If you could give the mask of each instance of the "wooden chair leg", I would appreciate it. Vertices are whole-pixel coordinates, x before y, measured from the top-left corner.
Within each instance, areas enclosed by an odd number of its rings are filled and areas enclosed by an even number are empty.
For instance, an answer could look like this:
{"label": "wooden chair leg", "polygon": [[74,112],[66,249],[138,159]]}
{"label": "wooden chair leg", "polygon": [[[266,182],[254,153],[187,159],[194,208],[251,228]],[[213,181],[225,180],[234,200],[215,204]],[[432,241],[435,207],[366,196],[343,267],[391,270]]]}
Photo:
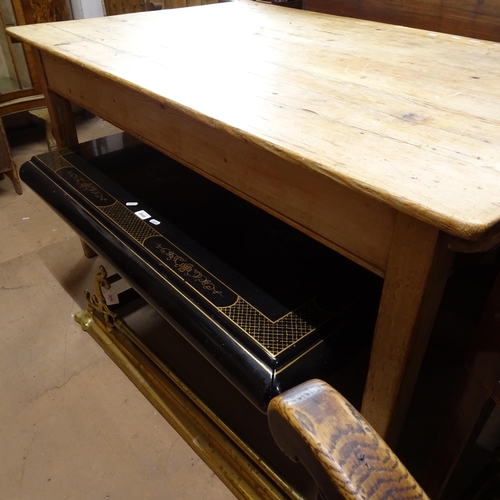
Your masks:
{"label": "wooden chair leg", "polygon": [[13,161],[11,159],[11,170],[5,172],[5,175],[8,176],[11,180],[14,186],[15,190],[18,195],[22,195],[22,187],[18,172],[17,167]]}
{"label": "wooden chair leg", "polygon": [[13,161],[12,161],[10,149],[4,127],[3,122],[0,117],[0,172],[4,174],[10,178],[14,186],[15,190],[18,195],[22,194],[22,187],[20,179],[18,174],[17,167]]}

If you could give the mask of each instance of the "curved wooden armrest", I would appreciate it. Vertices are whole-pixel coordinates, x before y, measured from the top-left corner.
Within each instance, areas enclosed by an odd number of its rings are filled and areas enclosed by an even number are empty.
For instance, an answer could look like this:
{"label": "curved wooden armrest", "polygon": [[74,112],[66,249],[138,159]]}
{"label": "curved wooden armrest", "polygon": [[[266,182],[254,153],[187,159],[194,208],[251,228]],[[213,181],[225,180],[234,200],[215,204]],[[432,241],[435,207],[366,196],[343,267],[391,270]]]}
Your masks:
{"label": "curved wooden armrest", "polygon": [[319,380],[311,380],[274,398],[268,409],[268,419],[272,435],[278,445],[288,457],[303,464],[314,478],[325,499],[338,498],[338,494],[349,500],[430,500],[414,479],[382,439],[351,404],[329,385]]}

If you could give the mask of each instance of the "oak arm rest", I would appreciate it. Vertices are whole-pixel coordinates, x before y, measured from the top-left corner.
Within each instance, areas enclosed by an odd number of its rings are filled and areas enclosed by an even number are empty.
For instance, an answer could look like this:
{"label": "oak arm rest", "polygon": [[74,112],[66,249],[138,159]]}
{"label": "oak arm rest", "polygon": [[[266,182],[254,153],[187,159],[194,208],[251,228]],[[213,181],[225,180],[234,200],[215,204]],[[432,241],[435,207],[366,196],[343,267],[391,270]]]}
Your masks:
{"label": "oak arm rest", "polygon": [[351,404],[346,401],[337,391],[323,381],[311,380],[296,387],[274,398],[268,407],[268,419],[271,432],[277,444],[288,457],[303,464],[315,480],[323,496],[327,499],[338,498],[338,492],[347,500],[428,500],[427,496],[414,479],[382,439]]}

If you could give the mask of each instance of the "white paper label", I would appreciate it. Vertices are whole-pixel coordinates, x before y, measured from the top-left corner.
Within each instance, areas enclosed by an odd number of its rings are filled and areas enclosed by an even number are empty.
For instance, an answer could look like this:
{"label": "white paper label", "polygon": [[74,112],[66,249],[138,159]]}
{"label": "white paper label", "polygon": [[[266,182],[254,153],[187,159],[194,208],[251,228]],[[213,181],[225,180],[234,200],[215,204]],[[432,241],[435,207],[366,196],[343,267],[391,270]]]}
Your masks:
{"label": "white paper label", "polygon": [[105,301],[108,306],[118,304],[119,302],[119,297],[117,292],[111,287],[110,289],[105,289],[104,287],[100,287],[103,294]]}
{"label": "white paper label", "polygon": [[150,218],[151,216],[146,211],[142,210],[135,212],[135,215],[139,217],[140,219],[145,220]]}
{"label": "white paper label", "polygon": [[157,225],[161,224],[161,222],[155,219],[151,219],[149,222],[152,224]]}
{"label": "white paper label", "polygon": [[126,206],[137,206],[138,204],[138,202],[134,201],[128,201],[130,202],[126,202]]}

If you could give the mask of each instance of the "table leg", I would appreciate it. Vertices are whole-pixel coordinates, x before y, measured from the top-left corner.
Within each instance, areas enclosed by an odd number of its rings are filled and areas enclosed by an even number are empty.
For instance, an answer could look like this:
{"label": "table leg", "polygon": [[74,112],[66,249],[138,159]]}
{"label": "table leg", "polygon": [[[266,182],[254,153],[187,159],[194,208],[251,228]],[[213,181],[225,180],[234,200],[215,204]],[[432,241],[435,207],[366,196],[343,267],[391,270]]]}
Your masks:
{"label": "table leg", "polygon": [[[47,108],[49,113],[52,133],[58,147],[60,148],[72,146],[78,144],[78,137],[71,102],[65,98],[51,91],[48,86],[43,62],[43,58],[40,52],[32,47],[32,50],[40,81],[40,85],[45,96]],[[88,245],[85,241],[81,239],[82,248],[85,256],[93,258],[96,254]]]}
{"label": "table leg", "polygon": [[47,108],[49,112],[53,135],[59,148],[71,146],[78,144],[78,139],[76,127],[70,101],[51,91],[48,86],[43,61],[43,57],[39,50],[32,49],[40,81],[41,90],[45,96]]}
{"label": "table leg", "polygon": [[362,414],[390,445],[394,445],[397,441],[411,397],[430,334],[453,259],[453,253],[447,248],[445,235],[431,226],[404,214],[399,214],[393,237],[372,349],[368,375],[361,410]]}

